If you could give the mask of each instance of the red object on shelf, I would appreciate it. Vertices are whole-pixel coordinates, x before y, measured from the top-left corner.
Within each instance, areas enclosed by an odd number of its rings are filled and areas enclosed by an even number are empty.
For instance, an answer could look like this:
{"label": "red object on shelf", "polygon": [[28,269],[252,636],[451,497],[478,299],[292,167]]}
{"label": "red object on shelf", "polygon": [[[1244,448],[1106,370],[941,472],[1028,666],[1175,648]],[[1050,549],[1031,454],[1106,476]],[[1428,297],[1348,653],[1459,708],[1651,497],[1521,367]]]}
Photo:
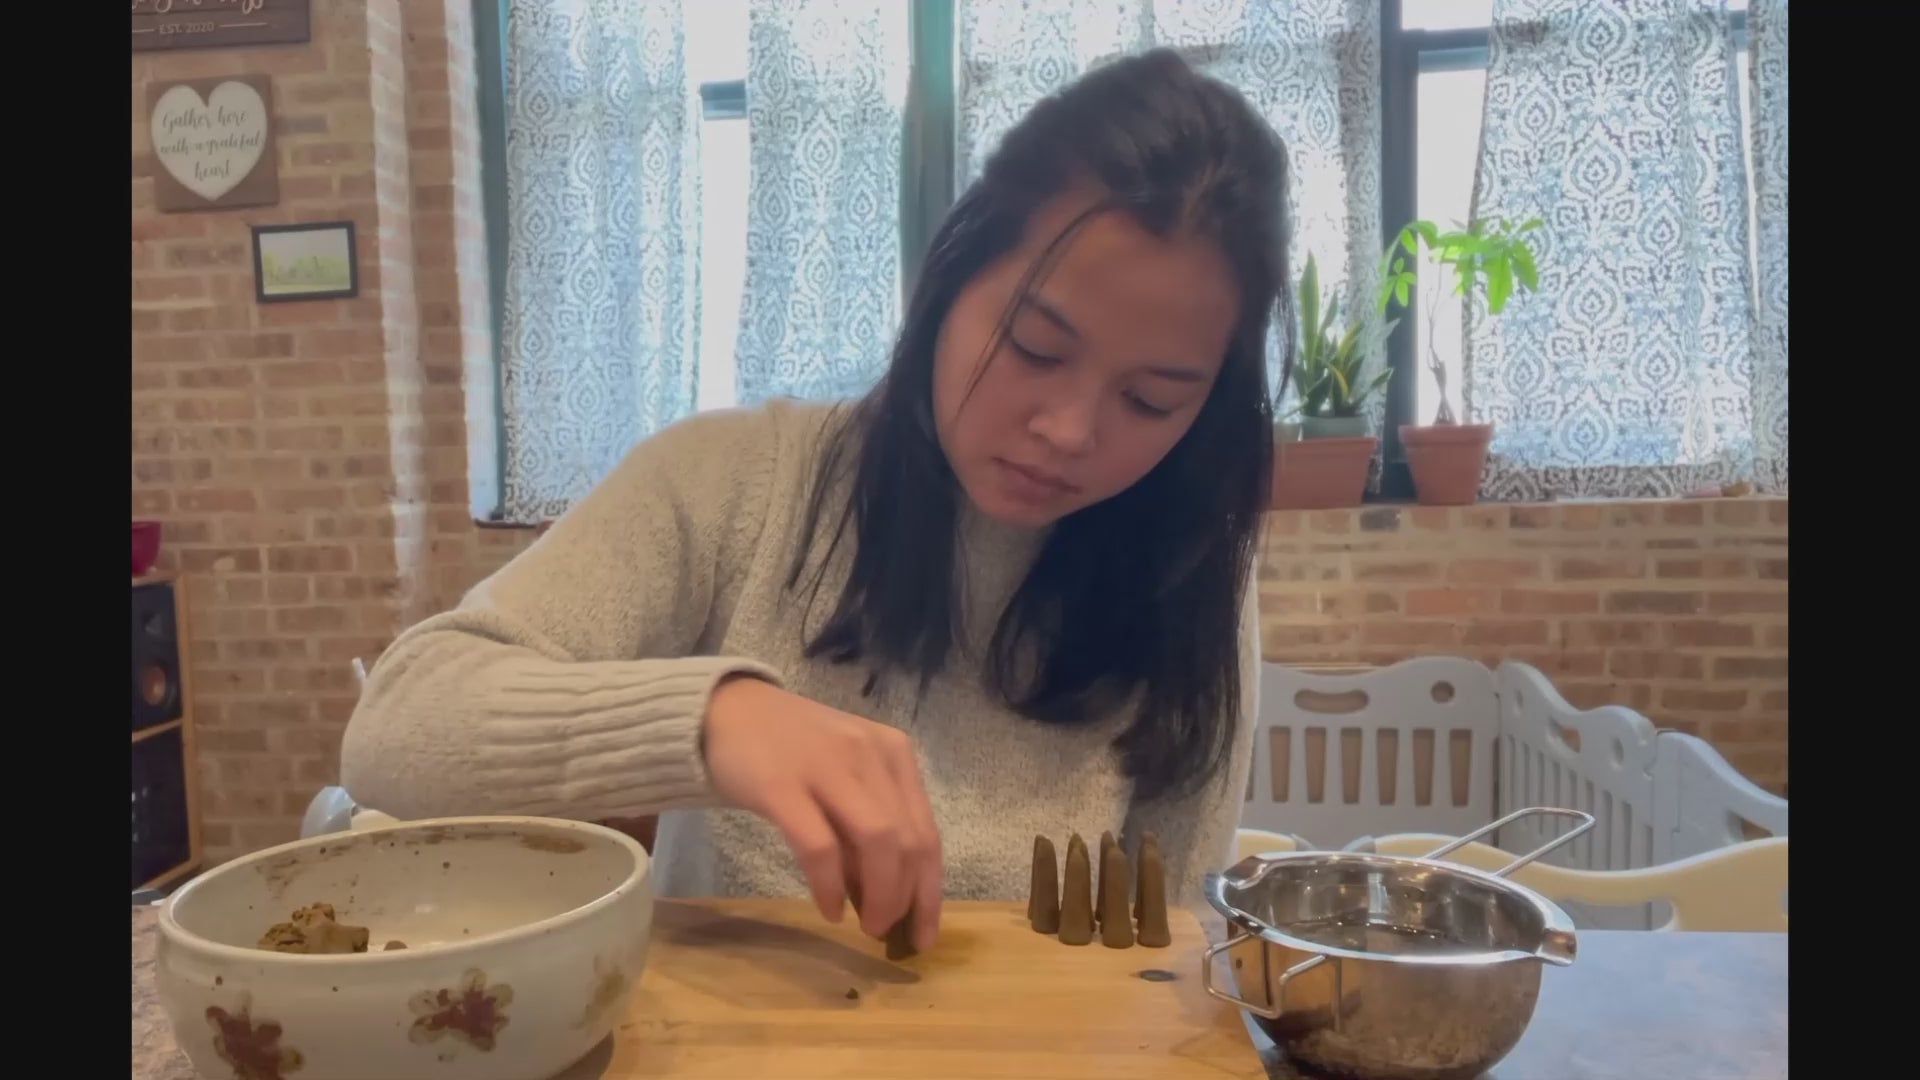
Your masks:
{"label": "red object on shelf", "polygon": [[131,560],[132,576],[138,577],[150,571],[158,558],[161,546],[161,523],[157,521],[137,521],[132,521],[132,537]]}

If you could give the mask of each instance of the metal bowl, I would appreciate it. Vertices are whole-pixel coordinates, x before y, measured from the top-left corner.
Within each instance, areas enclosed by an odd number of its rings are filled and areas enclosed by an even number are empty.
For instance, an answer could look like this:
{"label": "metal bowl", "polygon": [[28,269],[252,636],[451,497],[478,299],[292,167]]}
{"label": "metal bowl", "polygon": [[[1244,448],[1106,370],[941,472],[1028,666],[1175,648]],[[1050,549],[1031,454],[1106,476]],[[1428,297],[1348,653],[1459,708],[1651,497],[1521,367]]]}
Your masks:
{"label": "metal bowl", "polygon": [[[1592,828],[1592,816],[1553,807],[1520,811],[1423,858],[1316,851],[1258,854],[1206,879],[1207,898],[1237,931],[1205,953],[1203,971],[1209,993],[1249,1010],[1292,1061],[1329,1076],[1370,1080],[1473,1080],[1510,1053],[1532,1019],[1544,963],[1563,967],[1574,960],[1576,944],[1573,922],[1556,904],[1502,876]],[[1581,818],[1585,823],[1494,874],[1436,860],[1440,856],[1519,818],[1539,812]],[[1216,987],[1214,958],[1224,951],[1231,961],[1235,993]]]}

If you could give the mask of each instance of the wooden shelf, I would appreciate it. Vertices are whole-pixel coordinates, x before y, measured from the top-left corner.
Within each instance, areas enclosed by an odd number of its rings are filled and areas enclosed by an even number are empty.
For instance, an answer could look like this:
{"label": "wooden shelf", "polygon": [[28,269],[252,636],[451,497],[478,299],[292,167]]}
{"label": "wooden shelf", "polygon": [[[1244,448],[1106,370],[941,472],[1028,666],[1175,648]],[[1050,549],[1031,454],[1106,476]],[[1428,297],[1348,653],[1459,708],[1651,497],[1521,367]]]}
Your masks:
{"label": "wooden shelf", "polygon": [[185,723],[184,718],[174,720],[163,724],[132,732],[131,743],[137,744],[147,739],[161,735],[171,731],[184,729]]}

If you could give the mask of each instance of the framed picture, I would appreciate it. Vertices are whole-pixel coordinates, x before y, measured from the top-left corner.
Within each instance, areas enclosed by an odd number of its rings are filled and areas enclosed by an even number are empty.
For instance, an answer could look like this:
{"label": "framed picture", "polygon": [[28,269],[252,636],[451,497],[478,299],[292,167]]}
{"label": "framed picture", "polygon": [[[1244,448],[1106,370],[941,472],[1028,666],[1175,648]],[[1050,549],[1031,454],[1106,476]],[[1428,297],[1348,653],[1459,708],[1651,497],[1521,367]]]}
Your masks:
{"label": "framed picture", "polygon": [[255,225],[252,230],[257,301],[264,302],[352,298],[358,294],[358,280],[354,224],[350,220],[282,225]]}

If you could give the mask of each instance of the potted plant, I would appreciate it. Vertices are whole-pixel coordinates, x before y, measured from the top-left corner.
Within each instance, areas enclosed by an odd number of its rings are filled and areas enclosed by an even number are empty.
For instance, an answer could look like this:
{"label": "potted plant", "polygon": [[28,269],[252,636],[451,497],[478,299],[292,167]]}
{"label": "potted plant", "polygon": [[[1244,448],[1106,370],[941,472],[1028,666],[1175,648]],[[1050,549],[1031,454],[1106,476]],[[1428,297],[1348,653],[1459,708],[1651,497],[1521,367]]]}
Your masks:
{"label": "potted plant", "polygon": [[1358,506],[1364,491],[1368,470],[1377,443],[1363,410],[1369,398],[1387,384],[1391,370],[1368,375],[1367,362],[1386,332],[1377,319],[1357,318],[1342,322],[1338,297],[1322,298],[1315,259],[1310,254],[1299,287],[1300,334],[1293,372],[1298,399],[1293,422],[1282,422],[1276,429],[1271,506],[1286,509]]}
{"label": "potted plant", "polygon": [[1461,505],[1475,502],[1493,433],[1492,424],[1458,424],[1446,399],[1446,372],[1436,349],[1434,329],[1444,288],[1439,269],[1450,268],[1454,282],[1453,293],[1472,303],[1477,296],[1491,315],[1499,314],[1516,291],[1532,291],[1538,284],[1534,255],[1524,236],[1542,224],[1537,217],[1515,227],[1505,220],[1477,221],[1444,233],[1431,221],[1413,221],[1403,228],[1387,251],[1377,307],[1382,314],[1393,301],[1404,307],[1418,282],[1411,264],[1424,247],[1436,275],[1426,292],[1428,300],[1427,365],[1440,390],[1440,405],[1432,425],[1402,424],[1399,432],[1419,502],[1431,505]]}

